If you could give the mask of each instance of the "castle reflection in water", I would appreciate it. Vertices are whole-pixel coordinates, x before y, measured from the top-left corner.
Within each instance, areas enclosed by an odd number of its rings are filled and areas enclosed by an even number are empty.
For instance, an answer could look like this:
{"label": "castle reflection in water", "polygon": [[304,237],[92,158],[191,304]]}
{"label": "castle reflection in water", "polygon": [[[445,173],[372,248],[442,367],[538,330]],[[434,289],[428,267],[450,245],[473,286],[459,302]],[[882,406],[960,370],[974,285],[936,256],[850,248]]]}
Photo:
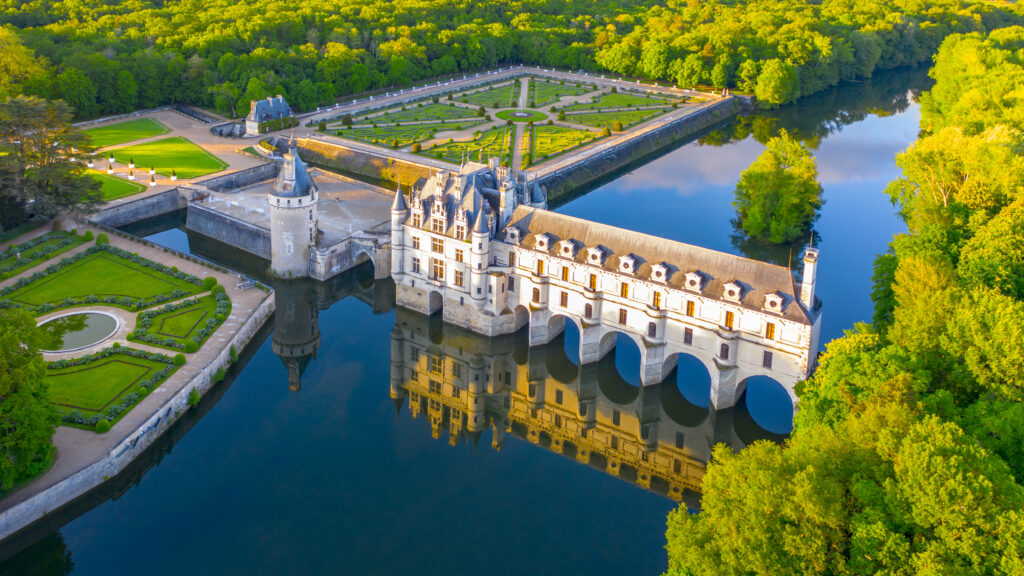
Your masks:
{"label": "castle reflection in water", "polygon": [[[490,339],[442,322],[440,315],[429,317],[398,307],[391,337],[390,396],[400,417],[405,410],[415,419],[423,419],[431,436],[455,446],[467,442],[477,449],[480,438],[489,431],[491,449],[500,450],[510,435],[696,508],[700,484],[713,445],[723,442],[737,449],[758,438],[780,439],[755,425],[743,406],[717,411],[696,406],[684,398],[674,376],[657,385],[637,387],[624,380],[616,367],[614,352],[598,363],[579,366],[566,353],[562,335],[547,345],[529,348],[526,331]],[[302,373],[319,351],[318,313],[334,302],[351,296],[360,299],[381,314],[394,308],[394,284],[387,280],[373,280],[371,268],[354,270],[327,283],[307,281],[274,281],[277,303],[272,345],[288,371],[288,387],[300,393]]]}

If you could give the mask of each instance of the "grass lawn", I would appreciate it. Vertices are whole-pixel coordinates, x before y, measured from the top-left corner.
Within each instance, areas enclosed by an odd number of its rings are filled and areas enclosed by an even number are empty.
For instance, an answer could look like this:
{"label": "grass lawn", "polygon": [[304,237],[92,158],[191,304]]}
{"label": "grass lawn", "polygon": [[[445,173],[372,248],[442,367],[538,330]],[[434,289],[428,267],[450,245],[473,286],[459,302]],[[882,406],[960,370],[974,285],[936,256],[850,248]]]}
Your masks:
{"label": "grass lawn", "polygon": [[443,104],[430,102],[419,106],[407,106],[406,110],[396,108],[386,111],[382,114],[358,119],[355,124],[388,123],[418,121],[456,119],[470,118],[475,116],[477,111],[457,106],[450,106]]}
{"label": "grass lawn", "polygon": [[629,93],[618,92],[616,93],[605,93],[595,98],[592,103],[581,103],[570,105],[563,109],[568,112],[572,110],[586,110],[621,107],[652,106],[669,106],[674,102],[667,98],[642,95]]}
{"label": "grass lawn", "polygon": [[132,195],[140,192],[145,189],[145,185],[112,176],[104,173],[89,171],[89,176],[101,183],[102,199],[108,201]]}
{"label": "grass lawn", "polygon": [[[86,418],[97,414],[104,415],[113,424],[127,413],[141,399],[140,386],[154,388],[175,370],[167,361],[136,357],[125,353],[115,353],[80,365],[60,368],[47,368],[48,398],[66,414],[75,412]],[[114,407],[121,407],[126,401],[130,404],[112,418],[107,411]],[[70,424],[66,421],[61,424],[91,429],[93,426]],[[134,393],[137,397],[126,397]],[[152,381],[154,377],[158,379],[156,383]]]}
{"label": "grass lawn", "polygon": [[18,246],[13,246],[5,252],[0,254],[0,280],[9,278],[86,242],[83,236],[68,231],[50,233]]}
{"label": "grass lawn", "polygon": [[227,167],[227,164],[182,136],[163,139],[114,150],[113,154],[118,162],[127,164],[130,160],[134,160],[137,169],[145,173],[151,165],[162,175],[170,175],[173,169],[180,178],[192,178],[205,175],[222,170]]}
{"label": "grass lawn", "polygon": [[83,130],[85,134],[91,137],[93,145],[100,148],[119,144],[144,138],[165,134],[170,131],[166,126],[159,122],[150,118],[140,118],[109,125]]}
{"label": "grass lawn", "polygon": [[197,343],[200,347],[223,322],[230,313],[230,301],[224,293],[219,296],[224,302],[218,317],[218,296],[211,294],[200,298],[189,300],[170,305],[161,309],[145,312],[139,316],[135,331],[130,335],[133,341],[175,350],[183,350],[187,342],[201,336]]}
{"label": "grass lawn", "polygon": [[436,132],[460,130],[484,123],[483,119],[469,118],[466,122],[458,123],[437,123],[402,126],[388,126],[370,127],[360,126],[337,131],[338,136],[358,140],[389,147],[403,147],[432,138]]}
{"label": "grass lawn", "polygon": [[540,122],[547,119],[547,114],[538,111],[525,109],[518,109],[514,110],[503,110],[496,113],[497,118],[504,120],[510,120],[514,122]]}
{"label": "grass lawn", "polygon": [[566,121],[597,127],[605,127],[612,129],[616,121],[622,124],[623,129],[664,113],[671,109],[647,109],[645,110],[623,110],[615,111],[571,114],[566,116]]}
{"label": "grass lawn", "polygon": [[192,294],[199,292],[202,287],[142,266],[109,252],[101,251],[90,254],[60,270],[34,281],[8,294],[4,297],[19,303],[36,306],[45,303],[57,303],[66,298],[78,298],[91,295],[100,296],[111,296],[148,299],[180,289]]}
{"label": "grass lawn", "polygon": [[590,85],[581,85],[578,87],[573,83],[562,84],[543,80],[531,77],[530,96],[534,106],[542,106],[558,100],[563,97],[580,95],[595,90],[594,86]]}
{"label": "grass lawn", "polygon": [[469,93],[456,97],[458,101],[476,106],[482,106],[494,108],[502,108],[509,107],[513,98],[518,97],[519,93],[519,84],[515,82],[513,83]]}
{"label": "grass lawn", "polygon": [[530,140],[530,151],[533,164],[537,164],[577,146],[600,137],[597,133],[554,125],[542,125],[533,127],[532,136]]}
{"label": "grass lawn", "polygon": [[472,159],[478,159],[482,149],[483,163],[490,156],[499,158],[504,162],[511,151],[510,138],[514,130],[510,127],[501,126],[481,133],[471,141],[446,143],[431,148],[422,152],[421,155],[442,159],[456,164],[460,163],[464,153]]}

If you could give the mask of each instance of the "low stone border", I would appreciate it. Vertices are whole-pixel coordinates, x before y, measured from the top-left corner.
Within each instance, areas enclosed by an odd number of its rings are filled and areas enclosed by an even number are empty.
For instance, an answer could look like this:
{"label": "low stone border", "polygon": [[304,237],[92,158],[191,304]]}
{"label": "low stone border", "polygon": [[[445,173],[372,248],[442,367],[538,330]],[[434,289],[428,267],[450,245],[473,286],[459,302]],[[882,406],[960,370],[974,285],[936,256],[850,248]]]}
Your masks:
{"label": "low stone border", "polygon": [[82,308],[57,315],[42,321],[36,326],[38,327],[61,318],[74,315],[90,313],[103,315],[112,318],[115,323],[114,329],[108,335],[101,339],[90,344],[70,349],[60,350],[39,350],[45,354],[62,354],[80,351],[93,347],[109,339],[117,333],[121,326],[121,321],[117,316],[105,311]]}

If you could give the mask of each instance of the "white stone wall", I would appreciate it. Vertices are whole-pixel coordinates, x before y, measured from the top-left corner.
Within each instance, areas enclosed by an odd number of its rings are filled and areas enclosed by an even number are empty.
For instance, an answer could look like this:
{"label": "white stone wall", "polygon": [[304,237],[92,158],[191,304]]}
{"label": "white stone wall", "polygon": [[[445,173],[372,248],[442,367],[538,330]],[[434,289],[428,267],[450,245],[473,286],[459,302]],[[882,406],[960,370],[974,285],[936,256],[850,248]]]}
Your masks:
{"label": "white stone wall", "polygon": [[316,224],[316,195],[296,198],[282,198],[270,195],[271,270],[276,275],[287,278],[303,277],[308,275],[310,262],[310,251],[314,241],[313,235]]}

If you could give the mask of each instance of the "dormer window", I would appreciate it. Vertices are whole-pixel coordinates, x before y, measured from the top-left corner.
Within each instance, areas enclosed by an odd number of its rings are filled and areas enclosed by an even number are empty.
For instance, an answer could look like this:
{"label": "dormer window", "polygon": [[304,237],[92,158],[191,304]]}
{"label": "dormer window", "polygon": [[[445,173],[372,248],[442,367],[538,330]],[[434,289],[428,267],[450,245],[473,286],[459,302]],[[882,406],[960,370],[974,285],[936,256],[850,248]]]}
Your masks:
{"label": "dormer window", "polygon": [[731,282],[724,285],[723,290],[723,298],[730,301],[739,302],[742,295],[742,288],[737,282]]}
{"label": "dormer window", "polygon": [[559,255],[565,258],[574,258],[576,251],[576,247],[574,242],[570,240],[564,240],[559,243]]}
{"label": "dormer window", "polygon": [[658,282],[666,282],[668,278],[668,268],[663,264],[656,264],[652,266],[651,279]]}
{"label": "dormer window", "polygon": [[690,272],[685,275],[685,288],[695,292],[701,292],[703,285],[703,276],[697,272]]}
{"label": "dormer window", "polygon": [[466,229],[465,225],[461,224],[457,224],[455,227],[455,235],[457,239],[462,240],[466,239]]}
{"label": "dormer window", "polygon": [[443,219],[435,217],[436,218],[432,218],[431,227],[432,232],[439,233],[443,233],[445,228]]}
{"label": "dormer window", "polygon": [[550,248],[551,240],[550,236],[546,234],[541,234],[536,237],[536,243],[535,245],[537,249],[546,252],[548,252]]}
{"label": "dormer window", "polygon": [[619,272],[626,274],[634,274],[636,266],[636,261],[633,257],[629,256],[625,256],[620,258],[619,265]]}
{"label": "dormer window", "polygon": [[506,230],[506,239],[511,243],[515,244],[519,244],[521,239],[519,229],[514,227],[508,227]]}
{"label": "dormer window", "polygon": [[603,265],[604,256],[605,256],[604,252],[601,248],[595,247],[593,248],[588,248],[587,252],[588,254],[587,258],[587,262],[592,265],[599,266]]}
{"label": "dormer window", "polygon": [[764,309],[769,312],[780,313],[782,312],[783,298],[776,293],[770,293],[765,295]]}
{"label": "dormer window", "polygon": [[412,226],[419,229],[422,225],[422,215],[419,213],[413,213],[412,218]]}

